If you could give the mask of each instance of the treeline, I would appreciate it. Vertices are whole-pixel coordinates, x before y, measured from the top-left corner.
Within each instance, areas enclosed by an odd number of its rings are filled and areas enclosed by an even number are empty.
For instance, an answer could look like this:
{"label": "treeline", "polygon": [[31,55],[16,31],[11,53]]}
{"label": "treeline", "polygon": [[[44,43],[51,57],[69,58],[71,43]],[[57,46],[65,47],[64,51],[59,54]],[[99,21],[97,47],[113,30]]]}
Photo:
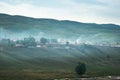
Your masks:
{"label": "treeline", "polygon": [[[5,39],[1,39],[0,41],[0,45],[3,46],[8,46],[12,47],[16,46],[27,47],[36,47],[37,45],[41,45],[41,46],[49,44],[58,44],[58,40],[56,39],[48,39],[43,37],[39,39],[41,40],[35,41],[37,40],[33,37],[27,37],[29,38],[25,38],[22,40],[15,40]],[[64,43],[66,43],[68,46],[69,42],[68,41]]]}

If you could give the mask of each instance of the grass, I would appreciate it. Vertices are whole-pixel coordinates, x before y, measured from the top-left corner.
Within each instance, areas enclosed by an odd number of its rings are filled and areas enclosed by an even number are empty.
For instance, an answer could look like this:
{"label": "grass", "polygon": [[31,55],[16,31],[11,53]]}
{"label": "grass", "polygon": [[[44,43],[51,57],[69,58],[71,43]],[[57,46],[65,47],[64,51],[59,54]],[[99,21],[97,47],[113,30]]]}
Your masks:
{"label": "grass", "polygon": [[[0,80],[46,80],[64,78],[72,78],[79,77],[75,72],[74,70],[78,62],[84,62],[86,65],[87,71],[85,75],[83,76],[87,77],[106,76],[110,76],[108,75],[115,76],[119,76],[120,74],[120,68],[119,70],[120,64],[120,58],[119,60],[120,53],[119,55],[120,49],[118,48],[107,47],[91,46],[81,46],[78,50],[78,48],[74,50],[58,49],[53,49],[35,48],[31,49],[27,48],[4,48],[4,50],[2,51],[0,51]],[[109,59],[105,56],[109,55]]]}
{"label": "grass", "polygon": [[56,79],[57,77],[57,79],[69,77],[69,78],[73,78],[77,76],[76,75],[74,72],[66,72],[62,71],[54,72],[45,72],[47,71],[43,72],[40,72],[36,71],[38,72],[32,71],[2,71],[4,72],[0,72],[1,76],[0,74],[0,79],[4,79],[17,80],[15,79],[20,80],[18,79],[27,80],[38,80],[43,79],[41,80],[46,79],[44,80],[51,79]]}

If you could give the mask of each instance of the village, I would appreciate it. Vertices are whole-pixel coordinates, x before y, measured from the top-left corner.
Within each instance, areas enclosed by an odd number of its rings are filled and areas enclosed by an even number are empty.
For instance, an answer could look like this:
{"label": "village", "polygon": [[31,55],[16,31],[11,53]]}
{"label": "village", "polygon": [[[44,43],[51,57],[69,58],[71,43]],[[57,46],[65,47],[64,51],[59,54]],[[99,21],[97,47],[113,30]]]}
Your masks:
{"label": "village", "polygon": [[16,47],[31,48],[41,48],[39,47],[44,48],[62,48],[69,49],[70,47],[71,46],[76,44],[71,43],[68,41],[61,41],[63,40],[59,41],[56,39],[49,39],[42,37],[42,39],[41,37],[39,41],[37,40],[33,37],[27,37],[29,38],[25,38],[22,40],[17,40],[5,39],[1,39],[0,42],[0,46],[3,47]]}
{"label": "village", "polygon": [[102,44],[99,44],[95,43],[97,44],[87,43],[83,43],[78,40],[73,41],[62,39],[61,40],[57,39],[49,39],[42,37],[38,40],[37,40],[33,37],[26,37],[22,40],[13,40],[8,38],[4,38],[0,40],[0,47],[16,47],[31,48],[60,48],[69,49],[73,49],[76,47],[74,46],[87,45],[91,45],[104,46],[119,47],[120,47],[120,43],[110,44],[104,44],[100,43]]}

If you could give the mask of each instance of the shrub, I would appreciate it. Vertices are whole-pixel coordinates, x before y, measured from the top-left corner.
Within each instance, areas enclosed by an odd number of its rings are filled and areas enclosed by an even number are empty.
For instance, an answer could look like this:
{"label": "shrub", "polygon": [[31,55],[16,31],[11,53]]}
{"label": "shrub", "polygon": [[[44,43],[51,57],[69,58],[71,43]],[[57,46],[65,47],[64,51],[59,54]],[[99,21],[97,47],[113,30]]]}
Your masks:
{"label": "shrub", "polygon": [[85,74],[86,70],[86,66],[85,63],[83,63],[79,62],[75,69],[75,70],[78,75],[82,75]]}

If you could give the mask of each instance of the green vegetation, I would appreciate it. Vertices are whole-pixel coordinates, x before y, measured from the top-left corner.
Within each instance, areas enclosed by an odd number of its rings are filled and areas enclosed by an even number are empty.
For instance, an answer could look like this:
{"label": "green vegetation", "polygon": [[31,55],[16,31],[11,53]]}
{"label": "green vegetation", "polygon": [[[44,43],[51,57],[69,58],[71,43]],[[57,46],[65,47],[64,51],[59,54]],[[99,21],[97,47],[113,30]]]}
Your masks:
{"label": "green vegetation", "polygon": [[78,75],[82,75],[85,74],[86,70],[86,68],[85,63],[83,63],[79,62],[75,69],[75,70]]}
{"label": "green vegetation", "polygon": [[[76,65],[80,60],[80,62],[84,62],[86,65],[86,71],[85,75],[86,77],[103,76],[107,76],[111,75],[115,76],[120,75],[120,68],[119,70],[120,65],[119,56],[120,56],[119,51],[120,53],[120,48],[110,47],[91,46],[87,45],[83,45],[81,46],[77,46],[77,48],[72,50],[70,49],[62,49],[44,48],[29,48],[11,47],[13,48],[7,47],[6,48],[4,47],[0,52],[0,79],[5,80],[17,80],[21,79],[26,80],[35,80],[44,79],[67,78],[65,77],[70,78],[78,77],[74,70],[75,69],[77,65]],[[107,58],[108,54],[110,56],[109,59]]]}
{"label": "green vegetation", "polygon": [[[120,47],[109,47],[110,44],[111,45],[119,45],[120,43],[120,27],[119,25],[111,24],[102,24],[82,23],[73,21],[63,20],[62,21],[51,19],[38,19],[20,16],[13,16],[4,14],[0,14],[0,31],[1,37],[0,35],[1,40],[0,47],[0,80],[41,80],[45,79],[46,80],[58,78],[74,78],[79,76],[75,73],[75,67],[76,69],[78,74],[82,75],[85,71],[85,77],[104,76],[119,76],[120,74]],[[46,43],[51,42],[56,43],[58,42],[57,38],[62,38],[68,40],[77,40],[81,42],[86,43],[86,42],[101,45],[107,44],[108,46],[102,46],[80,45],[72,45],[68,42],[67,41],[65,46],[64,46],[56,44],[55,47],[46,47]],[[45,47],[34,47],[35,46],[36,46],[35,39],[33,37],[39,37],[37,38],[41,39],[39,44],[44,44],[45,46]],[[16,47],[14,43],[10,40],[12,38],[20,38],[20,40],[16,41],[16,44],[21,44]],[[81,64],[77,65],[78,62],[83,62],[86,63],[81,65]],[[6,39],[5,37],[9,37],[10,39]],[[23,45],[26,47],[19,47]],[[34,36],[32,37],[28,37],[30,36],[28,35]],[[44,37],[46,38],[42,38],[40,37]],[[56,47],[60,46],[60,48]]]}
{"label": "green vegetation", "polygon": [[[120,37],[119,39],[120,31],[120,27],[119,25],[111,24],[102,24],[84,23],[78,22],[66,20],[58,21],[60,20],[50,19],[38,19],[26,17],[20,16],[13,16],[4,14],[0,14],[0,30],[2,30],[2,36],[7,36],[12,37],[16,36],[16,38],[20,35],[19,37],[24,36],[32,35],[33,36],[48,37],[57,39],[58,38],[65,38],[73,40],[76,39],[80,38],[81,40],[85,42],[89,40],[94,43],[98,43],[100,44],[102,43],[116,44],[120,42]],[[10,33],[12,34],[9,34]]]}
{"label": "green vegetation", "polygon": [[28,46],[35,47],[37,45],[34,38],[32,37],[28,37],[30,38],[24,38],[23,45],[26,47],[30,47]]}
{"label": "green vegetation", "polygon": [[46,38],[42,38],[41,37],[40,42],[44,45],[49,42],[48,41]]}

